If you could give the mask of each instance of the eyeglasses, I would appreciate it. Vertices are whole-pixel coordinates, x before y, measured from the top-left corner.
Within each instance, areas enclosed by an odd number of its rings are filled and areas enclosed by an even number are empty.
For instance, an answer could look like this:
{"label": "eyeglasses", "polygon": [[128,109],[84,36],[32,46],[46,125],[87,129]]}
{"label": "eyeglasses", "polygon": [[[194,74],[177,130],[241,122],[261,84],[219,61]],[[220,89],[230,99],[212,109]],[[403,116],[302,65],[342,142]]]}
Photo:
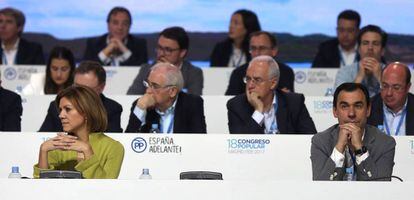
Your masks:
{"label": "eyeglasses", "polygon": [[254,78],[247,76],[246,75],[243,79],[243,82],[247,84],[248,83],[252,83],[256,85],[258,85],[264,82],[272,79],[273,78],[269,79],[263,79],[259,77],[252,77]]}
{"label": "eyeglasses", "polygon": [[249,51],[251,53],[256,51],[261,52],[265,51],[273,49],[271,48],[273,47],[261,46],[250,46]]}
{"label": "eyeglasses", "polygon": [[170,87],[175,86],[173,85],[169,85],[163,86],[159,85],[156,83],[152,83],[147,81],[143,81],[143,85],[147,88],[150,88],[154,90],[157,90]]}
{"label": "eyeglasses", "polygon": [[169,55],[170,55],[175,51],[180,50],[180,48],[175,48],[175,49],[167,47],[163,47],[158,45],[155,49],[155,52],[158,53],[162,52],[164,54],[168,56]]}
{"label": "eyeglasses", "polygon": [[390,89],[395,92],[402,92],[400,91],[404,90],[405,87],[401,85],[397,84],[393,85],[389,85],[385,83],[382,83],[381,88],[381,90],[385,90],[388,91]]}

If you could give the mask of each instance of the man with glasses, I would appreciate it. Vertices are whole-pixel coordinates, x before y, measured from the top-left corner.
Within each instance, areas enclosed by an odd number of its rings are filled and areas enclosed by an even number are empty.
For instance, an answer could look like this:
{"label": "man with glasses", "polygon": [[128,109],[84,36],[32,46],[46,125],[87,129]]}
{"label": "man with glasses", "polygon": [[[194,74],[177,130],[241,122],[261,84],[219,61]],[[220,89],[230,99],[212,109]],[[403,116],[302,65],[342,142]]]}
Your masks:
{"label": "man with glasses", "polygon": [[338,68],[342,66],[348,66],[357,61],[358,54],[357,50],[358,46],[357,43],[357,38],[359,30],[361,20],[360,16],[356,11],[352,10],[344,10],[338,15],[337,20],[337,29],[336,27],[337,38],[331,39],[320,44],[317,55],[316,55],[312,64],[312,68]]}
{"label": "man with glasses", "polygon": [[[252,58],[262,55],[270,56],[274,58],[278,53],[278,49],[276,37],[271,34],[271,33],[263,31],[254,32],[250,35],[249,50]],[[232,75],[231,73],[229,84],[227,89],[225,95],[236,95],[244,93],[246,85],[243,81],[244,76],[245,77],[248,64],[247,63],[233,70]],[[280,73],[280,79],[278,83],[278,88],[286,92],[294,92],[294,73],[292,69],[287,65],[281,62],[277,62],[279,67]]]}
{"label": "man with glasses", "polygon": [[[122,132],[121,123],[120,124],[122,110],[122,106],[115,101],[104,96],[102,93],[105,87],[106,81],[106,74],[105,70],[100,63],[93,61],[82,61],[79,65],[75,70],[74,75],[74,84],[79,85],[86,86],[92,89],[99,95],[106,110],[107,114],[108,124],[106,132]],[[63,131],[58,109],[56,102],[52,101],[49,106],[48,113],[39,131],[40,132],[58,132]]]}
{"label": "man with glasses", "polygon": [[380,92],[381,73],[382,69],[385,65],[382,61],[382,57],[384,54],[387,41],[387,34],[379,27],[375,25],[367,25],[361,29],[360,33],[358,37],[358,48],[360,57],[360,61],[351,65],[347,66],[341,66],[337,73],[334,88],[335,88],[343,83],[348,82],[362,83],[368,89],[370,97],[372,97]]}
{"label": "man with glasses", "polygon": [[91,38],[87,40],[87,45],[84,56],[84,60],[92,60],[97,61],[106,66],[137,66],[148,63],[147,52],[147,45],[145,39],[138,38],[133,36],[129,33],[132,22],[132,18],[129,10],[123,7],[113,7],[107,17],[107,23],[108,33],[96,38]]}
{"label": "man with glasses", "polygon": [[153,128],[158,129],[160,133],[165,133],[169,134],[174,133],[206,133],[206,128],[204,112],[203,100],[200,96],[184,93],[182,90],[184,83],[183,77],[181,71],[174,65],[167,63],[156,63],[150,70],[148,78],[142,83],[146,88],[145,94],[133,103],[128,125],[125,132],[135,132],[148,133]]}
{"label": "man with glasses", "polygon": [[381,85],[381,93],[371,98],[372,106],[371,113],[367,123],[377,127],[388,135],[396,136],[405,135],[414,135],[414,95],[409,92],[411,85],[411,75],[410,70],[406,64],[395,62],[388,65],[382,72]]}
{"label": "man with glasses", "polygon": [[[163,30],[160,34],[157,42],[157,46],[155,50],[157,58],[154,64],[160,62],[165,63],[169,63],[175,66],[180,69],[184,79],[183,91],[191,94],[200,95],[202,94],[203,84],[203,77],[202,70],[194,66],[189,62],[185,60],[185,58],[188,52],[189,44],[189,38],[187,34],[183,28],[179,27],[171,27]],[[147,88],[143,85],[143,81],[148,77],[152,65],[143,65],[140,70],[132,85],[128,88],[127,94],[131,95],[144,94]]]}
{"label": "man with glasses", "polygon": [[242,133],[251,134],[256,134],[299,133],[312,134],[317,132],[313,121],[309,114],[304,102],[304,96],[300,94],[284,92],[277,88],[279,78],[280,74],[278,65],[272,57],[268,56],[257,56],[250,62],[244,79],[246,83],[245,94],[238,95],[231,99],[227,102],[228,116],[228,124],[230,133],[238,134]]}

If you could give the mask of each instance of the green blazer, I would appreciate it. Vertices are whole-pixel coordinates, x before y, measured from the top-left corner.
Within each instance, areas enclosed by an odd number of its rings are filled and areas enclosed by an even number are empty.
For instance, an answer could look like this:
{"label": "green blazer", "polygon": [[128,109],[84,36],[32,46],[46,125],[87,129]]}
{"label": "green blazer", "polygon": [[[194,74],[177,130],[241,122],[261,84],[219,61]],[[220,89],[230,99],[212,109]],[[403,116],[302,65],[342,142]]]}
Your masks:
{"label": "green blazer", "polygon": [[91,133],[89,136],[89,143],[91,144],[94,154],[90,159],[78,162],[77,157],[77,151],[71,151],[53,150],[48,153],[48,157],[49,169],[40,169],[37,164],[34,167],[33,178],[39,178],[39,174],[41,170],[69,170],[81,172],[83,177],[89,179],[116,179],[119,175],[124,155],[124,148],[122,144],[109,137],[102,133]]}

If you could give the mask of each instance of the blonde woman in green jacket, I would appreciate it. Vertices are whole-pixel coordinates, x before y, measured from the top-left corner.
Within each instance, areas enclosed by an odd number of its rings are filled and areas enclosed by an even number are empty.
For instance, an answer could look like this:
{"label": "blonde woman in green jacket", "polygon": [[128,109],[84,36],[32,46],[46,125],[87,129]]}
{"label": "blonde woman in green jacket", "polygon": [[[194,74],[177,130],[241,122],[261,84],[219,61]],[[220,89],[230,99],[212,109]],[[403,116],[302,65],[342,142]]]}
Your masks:
{"label": "blonde woman in green jacket", "polygon": [[60,112],[59,117],[61,120],[62,126],[65,133],[59,133],[54,137],[42,143],[39,152],[39,161],[34,167],[34,178],[39,178],[39,174],[41,170],[71,170],[81,172],[84,178],[96,179],[101,178],[114,179],[119,176],[124,154],[124,147],[120,142],[116,141],[102,133],[106,129],[107,123],[107,115],[99,96],[91,88],[80,86],[72,86],[65,89],[58,94],[55,101],[59,108]]}

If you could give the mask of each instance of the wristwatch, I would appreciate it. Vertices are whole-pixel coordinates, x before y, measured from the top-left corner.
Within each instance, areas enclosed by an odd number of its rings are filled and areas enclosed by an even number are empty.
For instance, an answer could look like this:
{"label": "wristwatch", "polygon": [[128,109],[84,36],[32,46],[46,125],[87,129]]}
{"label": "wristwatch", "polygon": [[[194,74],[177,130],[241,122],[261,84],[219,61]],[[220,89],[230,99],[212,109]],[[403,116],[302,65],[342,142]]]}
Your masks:
{"label": "wristwatch", "polygon": [[364,146],[361,147],[363,148],[356,150],[355,151],[355,155],[358,156],[362,155],[368,151],[366,147]]}

